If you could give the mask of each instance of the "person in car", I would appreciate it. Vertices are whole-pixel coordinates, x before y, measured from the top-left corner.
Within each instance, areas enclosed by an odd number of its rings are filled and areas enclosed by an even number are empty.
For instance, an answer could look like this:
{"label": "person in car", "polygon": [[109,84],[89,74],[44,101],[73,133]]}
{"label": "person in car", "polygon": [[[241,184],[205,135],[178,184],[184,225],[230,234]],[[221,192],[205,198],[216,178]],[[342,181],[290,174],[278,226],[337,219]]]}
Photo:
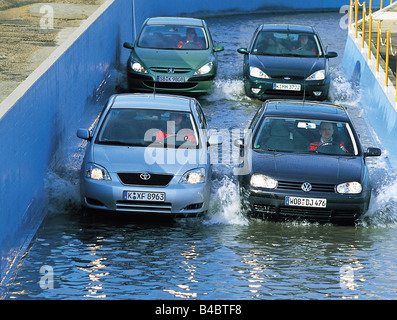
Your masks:
{"label": "person in car", "polygon": [[317,54],[317,52],[310,44],[308,35],[302,34],[298,36],[298,43],[294,46],[292,48],[293,50],[302,51],[310,51],[315,54]]}
{"label": "person in car", "polygon": [[186,125],[185,125],[183,120],[184,116],[183,114],[179,113],[172,113],[170,116],[170,121],[173,121],[175,125],[173,126],[168,126],[167,124],[167,132],[165,132],[161,130],[157,133],[156,138],[157,142],[165,139],[168,137],[175,136],[177,141],[181,139],[185,141],[196,142],[196,140],[193,131]]}
{"label": "person in car", "polygon": [[204,47],[198,39],[194,28],[187,28],[186,33],[186,38],[178,42],[177,48],[186,48],[201,49]]}
{"label": "person in car", "polygon": [[348,153],[347,149],[344,146],[344,142],[340,142],[334,141],[333,135],[334,133],[334,127],[332,123],[328,122],[321,122],[319,132],[321,136],[320,141],[310,143],[310,149],[311,151],[315,151],[320,147],[324,146],[329,145],[339,146],[341,150],[346,151],[344,152]]}

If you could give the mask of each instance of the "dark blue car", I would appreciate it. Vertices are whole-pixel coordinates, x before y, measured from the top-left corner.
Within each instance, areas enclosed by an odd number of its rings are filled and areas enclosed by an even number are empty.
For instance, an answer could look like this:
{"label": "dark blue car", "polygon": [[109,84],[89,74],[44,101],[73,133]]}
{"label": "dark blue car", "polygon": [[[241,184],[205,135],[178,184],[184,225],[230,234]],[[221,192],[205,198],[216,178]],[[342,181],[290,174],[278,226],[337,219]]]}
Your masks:
{"label": "dark blue car", "polygon": [[367,156],[381,156],[381,150],[377,148],[369,148],[364,153],[353,124],[344,107],[326,103],[291,100],[267,100],[253,118],[248,135],[242,140],[236,141],[244,155],[244,162],[240,168],[240,184],[243,197],[247,197],[249,206],[248,215],[266,219],[301,219],[312,221],[346,224],[354,223],[368,208],[371,195],[370,177],[366,162]]}
{"label": "dark blue car", "polygon": [[314,28],[309,26],[278,24],[265,24],[258,27],[255,32],[248,48],[239,48],[238,52],[244,54],[243,73],[246,96],[262,99],[275,98],[306,98],[320,101],[328,98],[330,79],[328,63],[329,58],[336,57],[336,52],[327,53],[322,44],[320,37]]}

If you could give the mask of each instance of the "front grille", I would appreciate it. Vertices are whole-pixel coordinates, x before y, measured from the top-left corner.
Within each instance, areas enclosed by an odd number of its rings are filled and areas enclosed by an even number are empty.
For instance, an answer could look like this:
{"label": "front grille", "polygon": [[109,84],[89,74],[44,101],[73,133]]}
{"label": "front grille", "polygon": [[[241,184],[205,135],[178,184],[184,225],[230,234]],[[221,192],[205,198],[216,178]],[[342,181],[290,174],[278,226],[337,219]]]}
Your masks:
{"label": "front grille", "polygon": [[181,68],[163,67],[154,67],[150,68],[152,71],[160,73],[166,73],[173,74],[168,71],[172,69],[174,74],[187,73],[191,71],[193,69],[187,68]]}
{"label": "front grille", "polygon": [[[282,181],[278,181],[278,184],[277,189],[293,190],[297,190],[302,191],[301,187],[303,183],[304,182],[296,182]],[[312,187],[311,191],[309,192],[330,192],[334,193],[335,191],[335,185],[331,184],[321,184],[311,183]]]}
{"label": "front grille", "polygon": [[359,216],[360,212],[357,210],[333,210],[318,208],[302,208],[283,206],[277,207],[269,205],[259,204],[253,204],[253,209],[251,215],[258,218],[267,219],[273,219],[300,220],[298,219],[304,220],[320,222],[331,222],[329,221],[348,222],[353,221]]}
{"label": "front grille", "polygon": [[[196,86],[197,84],[198,83],[190,82],[156,82],[156,88],[165,89],[190,89]],[[154,82],[152,81],[144,81],[144,84],[149,87],[152,88],[154,88]]]}
{"label": "front grille", "polygon": [[154,174],[150,173],[150,179],[146,180],[141,179],[142,172],[131,172],[123,173],[119,172],[118,175],[122,183],[126,185],[150,186],[166,186],[172,180],[173,176],[174,175],[162,174]]}
{"label": "front grille", "polygon": [[117,210],[122,211],[126,211],[140,213],[159,213],[170,214],[172,206],[171,203],[165,202],[156,202],[136,201],[117,201],[116,206]]}
{"label": "front grille", "polygon": [[287,218],[298,218],[310,220],[314,219],[317,221],[326,220],[324,221],[329,221],[331,218],[331,210],[315,208],[301,208],[283,207],[279,207],[279,212],[280,216]]}
{"label": "front grille", "polygon": [[268,90],[264,90],[264,93],[269,95],[278,96],[286,96],[284,95],[291,96],[296,96],[298,97],[303,96],[303,92],[301,91],[294,91],[280,90],[266,89]]}
{"label": "front grille", "polygon": [[278,75],[272,75],[272,79],[275,80],[281,80],[285,81],[286,80],[285,78],[287,77],[291,79],[287,80],[291,82],[289,83],[294,83],[294,81],[301,81],[305,79],[303,76],[294,76]]}

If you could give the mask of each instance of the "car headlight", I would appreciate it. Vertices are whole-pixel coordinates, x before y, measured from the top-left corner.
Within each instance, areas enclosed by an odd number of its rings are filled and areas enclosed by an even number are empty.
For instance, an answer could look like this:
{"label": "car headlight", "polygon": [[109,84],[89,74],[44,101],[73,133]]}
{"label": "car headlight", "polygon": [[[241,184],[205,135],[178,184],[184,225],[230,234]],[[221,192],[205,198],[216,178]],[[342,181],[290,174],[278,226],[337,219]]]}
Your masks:
{"label": "car headlight", "polygon": [[305,79],[308,80],[324,80],[325,78],[325,70],[319,70],[315,72]]}
{"label": "car headlight", "polygon": [[206,179],[206,173],[204,168],[198,168],[186,172],[182,177],[179,182],[179,183],[184,184],[194,184],[205,183]]}
{"label": "car headlight", "polygon": [[130,66],[131,64],[131,68],[134,72],[141,73],[148,73],[146,69],[141,65],[142,64],[136,61],[132,60],[131,61]]}
{"label": "car headlight", "polygon": [[343,183],[338,185],[337,188],[337,192],[343,194],[357,194],[361,193],[362,189],[362,185],[358,182],[346,182],[348,183]]}
{"label": "car headlight", "polygon": [[214,63],[210,62],[206,64],[199,68],[194,74],[195,75],[203,75],[208,73],[212,70],[213,64]]}
{"label": "car headlight", "polygon": [[107,170],[104,168],[96,164],[92,163],[88,163],[86,167],[86,172],[85,170],[86,176],[86,177],[91,179],[98,180],[111,180],[111,178]]}
{"label": "car headlight", "polygon": [[277,187],[278,183],[278,181],[265,175],[259,174],[255,174],[251,176],[250,182],[251,186],[256,187],[270,189],[274,189]]}
{"label": "car headlight", "polygon": [[250,67],[250,76],[258,78],[269,79],[271,78],[264,72],[260,69],[256,67]]}

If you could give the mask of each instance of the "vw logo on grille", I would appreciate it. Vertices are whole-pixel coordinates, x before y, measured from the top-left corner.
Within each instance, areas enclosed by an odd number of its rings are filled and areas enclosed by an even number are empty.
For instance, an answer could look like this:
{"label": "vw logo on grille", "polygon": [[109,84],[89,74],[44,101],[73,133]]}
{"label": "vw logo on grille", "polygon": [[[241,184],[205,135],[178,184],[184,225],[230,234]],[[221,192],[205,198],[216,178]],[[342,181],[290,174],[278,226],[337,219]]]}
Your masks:
{"label": "vw logo on grille", "polygon": [[140,176],[141,179],[147,181],[145,180],[149,180],[151,177],[151,175],[149,173],[145,172],[143,173],[141,173]]}
{"label": "vw logo on grille", "polygon": [[167,72],[172,74],[175,73],[175,68],[169,68],[168,67]]}
{"label": "vw logo on grille", "polygon": [[301,189],[305,192],[307,192],[311,191],[312,187],[312,185],[310,183],[306,182],[301,185]]}

